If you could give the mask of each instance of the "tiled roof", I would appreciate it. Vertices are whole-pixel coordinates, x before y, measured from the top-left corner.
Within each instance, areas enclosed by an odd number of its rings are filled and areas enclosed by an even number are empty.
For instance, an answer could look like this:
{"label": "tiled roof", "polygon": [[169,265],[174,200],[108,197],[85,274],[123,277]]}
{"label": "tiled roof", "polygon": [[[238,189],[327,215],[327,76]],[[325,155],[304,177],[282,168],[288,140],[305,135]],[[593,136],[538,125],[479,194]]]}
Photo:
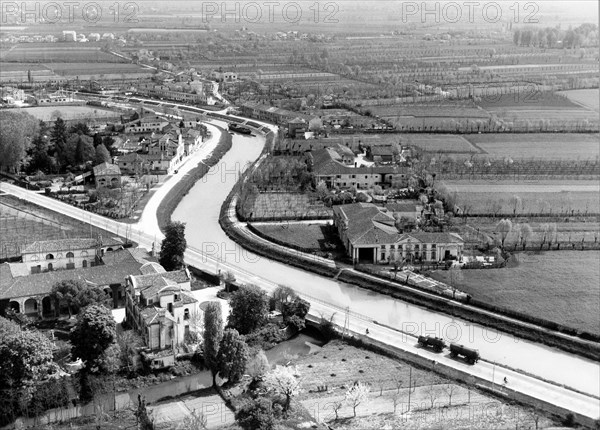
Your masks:
{"label": "tiled roof", "polygon": [[153,307],[148,307],[143,309],[140,313],[144,319],[146,325],[156,324],[166,319],[175,322],[173,317],[167,310],[163,308]]}
{"label": "tiled roof", "polygon": [[0,265],[2,269],[0,283],[0,299],[7,299],[48,294],[56,283],[66,280],[79,280],[91,284],[103,286],[114,284],[122,284],[127,276],[133,273],[138,273],[142,264],[136,260],[128,250],[119,250],[108,253],[104,258],[104,265],[66,270],[59,270],[19,277],[5,276],[6,270],[5,265]]}
{"label": "tiled roof", "polygon": [[22,250],[22,254],[36,253],[40,252],[44,253],[49,252],[67,251],[76,250],[81,250],[95,248],[98,244],[98,239],[92,238],[75,238],[73,239],[62,239],[43,241],[35,241]]}
{"label": "tiled roof", "polygon": [[456,243],[460,244],[465,242],[458,233],[436,232],[411,232],[403,235],[399,240],[404,240],[409,238],[413,238],[422,243],[432,243],[441,244]]}
{"label": "tiled roof", "polygon": [[153,262],[149,262],[145,264],[140,268],[140,273],[143,275],[153,274],[160,273],[165,273],[166,271],[159,263]]}
{"label": "tiled roof", "polygon": [[415,202],[400,202],[398,203],[390,203],[386,204],[385,208],[389,211],[394,212],[412,212],[416,213],[417,209],[417,203]]}
{"label": "tiled roof", "polygon": [[328,176],[340,174],[406,174],[410,171],[407,167],[399,166],[384,166],[362,167],[354,168],[356,167],[347,166],[340,162],[335,160],[334,155],[332,155],[333,150],[328,148],[311,151],[311,155],[313,159],[313,170],[316,175],[321,176]]}
{"label": "tiled roof", "polygon": [[393,147],[391,146],[385,145],[378,145],[371,147],[371,154],[374,156],[393,156]]}
{"label": "tiled roof", "polygon": [[143,161],[144,159],[140,154],[133,152],[134,153],[129,153],[118,157],[118,162],[126,162]]}
{"label": "tiled roof", "polygon": [[110,175],[121,174],[120,168],[117,165],[106,162],[104,162],[100,164],[93,167],[94,176]]}
{"label": "tiled roof", "polygon": [[160,278],[164,278],[178,284],[188,282],[190,279],[188,273],[184,268],[180,270],[161,273],[149,273],[151,274],[132,276],[135,280],[136,285],[137,289],[142,290],[155,284],[156,281]]}

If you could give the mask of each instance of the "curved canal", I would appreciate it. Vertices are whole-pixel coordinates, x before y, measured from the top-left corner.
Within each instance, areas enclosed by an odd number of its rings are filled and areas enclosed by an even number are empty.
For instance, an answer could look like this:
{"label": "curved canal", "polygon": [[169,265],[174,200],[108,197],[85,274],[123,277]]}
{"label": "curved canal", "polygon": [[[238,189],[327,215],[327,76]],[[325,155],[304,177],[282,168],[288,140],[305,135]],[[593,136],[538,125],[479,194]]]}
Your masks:
{"label": "curved canal", "polygon": [[183,199],[173,214],[172,219],[186,223],[186,237],[189,245],[209,253],[276,284],[283,284],[323,301],[343,307],[384,324],[410,333],[434,335],[478,349],[482,357],[491,362],[496,362],[595,396],[600,395],[600,367],[597,362],[574,356],[556,349],[518,339],[506,334],[410,304],[364,289],[327,278],[258,256],[242,249],[225,234],[218,222],[220,207],[244,168],[259,157],[265,142],[262,136],[249,137],[235,134],[232,148],[212,171],[197,183]]}

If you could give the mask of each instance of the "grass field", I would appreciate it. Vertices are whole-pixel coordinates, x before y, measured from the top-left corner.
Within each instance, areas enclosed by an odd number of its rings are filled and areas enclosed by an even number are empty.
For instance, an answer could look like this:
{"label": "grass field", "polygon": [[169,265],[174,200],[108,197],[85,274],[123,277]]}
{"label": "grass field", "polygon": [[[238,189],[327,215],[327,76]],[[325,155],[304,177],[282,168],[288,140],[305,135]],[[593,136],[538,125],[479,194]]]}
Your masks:
{"label": "grass field", "polygon": [[51,121],[53,112],[58,111],[62,113],[62,118],[66,120],[90,118],[96,118],[117,117],[121,116],[119,112],[94,107],[82,106],[41,106],[39,107],[25,108],[24,111],[43,121]]}
{"label": "grass field", "polygon": [[42,65],[60,75],[71,76],[82,74],[92,74],[99,76],[104,74],[135,73],[148,73],[148,70],[141,67],[135,64],[129,64],[127,63],[119,64],[103,62],[99,63],[71,62],[65,63],[46,63]]}
{"label": "grass field", "polygon": [[253,226],[258,230],[262,232],[265,236],[300,247],[316,251],[331,252],[335,251],[335,244],[330,236],[328,239],[327,229],[327,225],[323,224],[291,223],[277,223],[275,224],[259,224]]}
{"label": "grass field", "polygon": [[569,99],[586,107],[595,110],[597,113],[600,109],[600,89],[582,89],[580,90],[573,90],[561,92],[561,94],[566,95]]}
{"label": "grass field", "polygon": [[539,133],[525,134],[500,134],[477,134],[467,135],[463,138],[472,143],[493,158],[502,158],[509,157],[516,159],[580,160],[594,159],[600,155],[600,148],[597,135],[573,133],[566,134],[562,133],[554,134]]}
{"label": "grass field", "polygon": [[509,94],[484,96],[476,103],[481,107],[491,112],[503,109],[541,109],[539,110],[549,109],[554,110],[579,108],[579,106],[567,98],[556,93],[539,91],[535,85],[530,86],[532,87],[515,88]]}
{"label": "grass field", "polygon": [[[600,251],[553,251],[542,253],[519,253],[515,255],[517,266],[498,269],[466,270],[461,271],[464,279],[459,288],[479,300],[483,300],[493,305],[504,307],[571,327],[598,334],[600,333],[600,317],[597,311],[600,306]],[[448,271],[434,272],[434,278],[448,282]]]}

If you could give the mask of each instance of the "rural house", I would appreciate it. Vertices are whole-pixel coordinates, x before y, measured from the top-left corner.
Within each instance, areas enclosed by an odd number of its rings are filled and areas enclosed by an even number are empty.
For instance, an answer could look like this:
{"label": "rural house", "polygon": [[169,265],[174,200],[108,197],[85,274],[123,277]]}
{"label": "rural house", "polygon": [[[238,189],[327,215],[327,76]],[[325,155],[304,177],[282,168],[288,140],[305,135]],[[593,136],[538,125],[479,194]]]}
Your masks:
{"label": "rural house", "polygon": [[[68,255],[73,254],[82,261],[81,266],[73,267],[68,262],[66,267],[44,271],[29,270],[30,263],[26,261],[25,253],[23,263],[6,263],[0,264],[0,308],[9,308],[18,313],[22,313],[32,317],[52,317],[56,315],[56,305],[50,297],[52,287],[59,282],[70,280],[79,280],[87,285],[103,288],[112,299],[114,308],[124,306],[125,290],[125,278],[132,273],[138,273],[145,261],[139,257],[137,250],[130,248],[121,250],[119,246],[107,246],[103,244],[101,248],[89,248],[85,245],[77,251],[73,248],[65,248],[62,252],[55,249],[54,262],[60,261],[59,257],[63,251],[67,262],[75,259]],[[82,257],[81,253],[89,253]]]}
{"label": "rural house", "polygon": [[93,171],[96,185],[96,189],[107,188],[113,188],[113,189],[121,187],[121,173],[120,169],[118,165],[109,163],[108,162],[104,162],[96,166],[94,166]]}
{"label": "rural house", "polygon": [[377,185],[383,188],[395,187],[398,188],[407,186],[410,175],[410,169],[405,166],[383,166],[361,167],[354,167],[344,164],[344,158],[336,151],[332,148],[325,148],[312,151],[308,154],[308,163],[312,166],[312,170],[315,176],[317,182],[324,181],[328,188],[348,188],[355,187],[358,189],[368,189]]}
{"label": "rural house", "polygon": [[347,205],[334,206],[333,211],[334,224],[345,247],[348,255],[355,262],[370,263],[374,264],[406,261],[439,262],[450,259],[461,259],[464,247],[464,241],[460,236],[454,233],[432,233],[419,231],[407,233],[400,233],[396,227],[393,214],[384,209],[369,203],[355,203]]}

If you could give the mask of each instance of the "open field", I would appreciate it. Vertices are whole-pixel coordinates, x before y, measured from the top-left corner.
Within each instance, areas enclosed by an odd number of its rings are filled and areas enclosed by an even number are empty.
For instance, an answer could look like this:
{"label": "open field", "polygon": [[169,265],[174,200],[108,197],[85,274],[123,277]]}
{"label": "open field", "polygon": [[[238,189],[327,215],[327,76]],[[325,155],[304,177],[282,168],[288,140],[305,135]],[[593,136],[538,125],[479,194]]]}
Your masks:
{"label": "open field", "polygon": [[600,147],[598,143],[598,135],[573,133],[567,134],[542,134],[538,133],[526,134],[479,134],[465,135],[465,139],[478,147],[492,158],[502,158],[509,157],[513,159],[522,158],[526,159],[555,160],[579,160],[594,159],[600,155]]}
{"label": "open field", "polygon": [[480,187],[481,191],[468,191],[464,190],[457,193],[457,205],[465,210],[469,207],[468,214],[512,214],[513,210],[511,199],[515,196],[520,197],[524,207],[520,209],[519,213],[524,214],[538,214],[536,213],[563,215],[570,215],[572,210],[574,215],[589,214],[595,214],[600,213],[600,204],[598,192],[589,192],[573,191],[565,192],[537,191],[525,192],[516,187],[511,191],[497,191],[495,186],[490,184],[488,192],[485,186]]}
{"label": "open field", "polygon": [[73,76],[83,74],[92,74],[98,77],[104,74],[113,74],[144,73],[149,73],[148,70],[138,65],[126,63],[118,64],[107,62],[94,63],[76,62],[68,62],[64,63],[45,63],[43,65],[57,74],[67,76]]}
{"label": "open field", "polygon": [[43,45],[33,46],[29,44],[20,44],[4,54],[3,58],[3,62],[30,62],[35,63],[58,62],[114,62],[116,63],[123,62],[123,59],[102,51],[99,46],[69,46]]}
{"label": "open field", "polygon": [[253,227],[260,231],[265,237],[279,243],[283,243],[306,249],[306,250],[336,253],[336,248],[339,242],[338,236],[333,227],[325,223],[313,224],[304,222],[296,223],[284,223],[253,224]]}
{"label": "open field", "polygon": [[426,151],[433,152],[446,152],[469,153],[475,153],[479,152],[465,137],[457,135],[439,135],[435,134],[429,135],[422,135],[417,134],[413,135],[403,135],[401,140],[405,140],[407,144],[416,146]]}
{"label": "open field", "polygon": [[442,182],[449,191],[457,193],[457,204],[470,214],[512,214],[514,207],[512,202],[513,196],[518,196],[522,201],[516,213],[521,215],[541,213],[548,214],[569,215],[595,214],[600,213],[600,186],[597,181],[579,180],[554,180],[519,182],[491,180],[487,181],[483,180],[447,180]]}
{"label": "open field", "polygon": [[490,112],[505,109],[512,109],[516,110],[525,109],[538,109],[543,110],[547,109],[554,110],[580,108],[578,104],[573,103],[569,98],[563,96],[558,93],[538,91],[537,84],[520,88],[514,88],[509,94],[495,95],[484,95],[476,104]]}
{"label": "open field", "polygon": [[120,116],[120,112],[95,107],[81,106],[40,106],[38,107],[24,108],[24,111],[43,121],[49,121],[53,119],[53,114],[55,111],[59,111],[63,119],[68,120],[90,118],[101,118],[112,117],[116,118]]}
{"label": "open field", "polygon": [[596,88],[597,89],[590,89],[574,90],[566,91],[559,93],[566,95],[569,99],[586,107],[594,110],[598,112],[600,108],[600,90]]}
{"label": "open field", "polygon": [[[570,327],[596,334],[600,334],[600,318],[597,311],[600,306],[600,268],[599,263],[600,251],[552,251],[540,253],[518,253],[513,257],[517,263],[515,268],[510,263],[507,267],[499,269],[461,270],[463,280],[457,288],[470,294],[476,299],[486,301],[492,305],[504,307],[558,323]],[[434,278],[444,282],[448,282],[449,271],[439,271],[434,273]]]}
{"label": "open field", "polygon": [[[431,429],[463,428],[492,429],[533,428],[533,415],[523,407],[510,406],[491,397],[459,385],[452,381],[411,366],[399,360],[394,360],[367,350],[354,347],[340,341],[331,341],[318,352],[294,361],[302,377],[303,390],[297,399],[309,411],[318,422],[327,422],[332,429]],[[353,408],[346,404],[337,412],[340,419],[336,421],[332,405],[343,400],[346,389],[357,381],[370,384],[369,397],[356,408],[357,417],[353,418]],[[539,424],[543,427],[552,424],[550,420],[539,415]],[[327,387],[328,391],[317,392],[317,387]],[[393,400],[396,395],[397,401],[396,409]],[[411,408],[408,412],[409,395]]]}

